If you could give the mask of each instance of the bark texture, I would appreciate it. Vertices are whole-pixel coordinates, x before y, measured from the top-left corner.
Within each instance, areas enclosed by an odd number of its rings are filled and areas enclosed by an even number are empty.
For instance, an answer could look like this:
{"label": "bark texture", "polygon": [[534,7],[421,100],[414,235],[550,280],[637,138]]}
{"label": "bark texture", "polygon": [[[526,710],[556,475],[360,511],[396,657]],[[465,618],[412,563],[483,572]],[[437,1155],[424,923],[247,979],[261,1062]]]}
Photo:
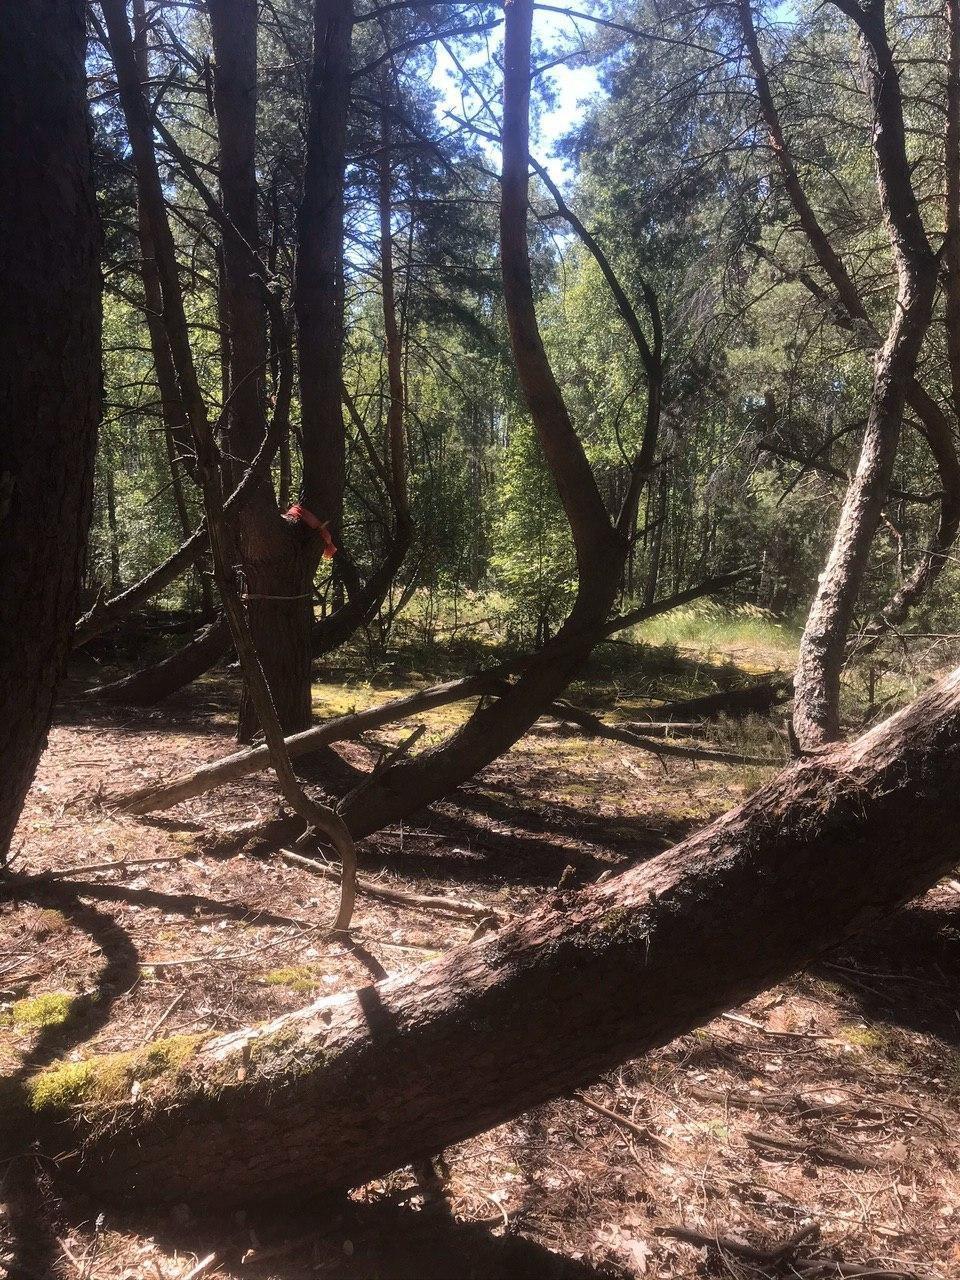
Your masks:
{"label": "bark texture", "polygon": [[81,0],[19,0],[0,9],[0,151],[5,161],[0,191],[0,224],[3,228],[3,266],[0,281],[0,581],[0,859],[5,857],[24,797],[46,739],[56,687],[64,665],[76,611],[89,522],[96,433],[100,412],[100,297],[99,248],[85,92],[85,7]]}
{"label": "bark texture", "polygon": [[[223,303],[227,333],[226,436],[237,482],[237,472],[250,464],[262,446],[267,429],[266,380],[268,336],[258,215],[258,189],[256,169],[258,0],[207,0],[215,58],[214,103],[217,122],[222,210],[232,229],[222,240]],[[312,622],[312,583],[319,555],[315,538],[283,519],[269,477],[265,476],[236,516],[236,535],[246,587],[246,610],[250,628],[284,732],[296,732],[307,727],[312,720],[310,635]],[[251,740],[260,725],[247,691],[241,699],[238,734],[241,741]]]}
{"label": "bark texture", "polygon": [[541,909],[406,975],[320,1001],[267,1025],[203,1041],[159,1044],[142,1054],[55,1067],[7,1091],[5,1146],[37,1132],[58,1152],[82,1146],[60,1164],[96,1187],[97,1198],[226,1206],[293,1198],[371,1180],[588,1082],[627,1058],[660,1045],[795,971],[829,946],[931,885],[960,858],[960,830],[953,818],[960,779],[960,670],[850,746],[831,748],[790,768],[742,805],[664,855],[597,887],[554,896]]}
{"label": "bark texture", "polygon": [[898,281],[896,301],[886,341],[876,356],[871,406],[857,470],[846,496],[834,540],[802,637],[796,678],[794,723],[800,744],[809,748],[838,739],[840,679],[850,626],[896,459],[906,399],[912,385],[918,356],[932,316],[937,277],[937,261],[925,232],[910,173],[899,76],[887,37],[881,4],[865,11],[845,0],[841,7],[859,28],[862,64],[874,115],[873,142],[878,188]]}

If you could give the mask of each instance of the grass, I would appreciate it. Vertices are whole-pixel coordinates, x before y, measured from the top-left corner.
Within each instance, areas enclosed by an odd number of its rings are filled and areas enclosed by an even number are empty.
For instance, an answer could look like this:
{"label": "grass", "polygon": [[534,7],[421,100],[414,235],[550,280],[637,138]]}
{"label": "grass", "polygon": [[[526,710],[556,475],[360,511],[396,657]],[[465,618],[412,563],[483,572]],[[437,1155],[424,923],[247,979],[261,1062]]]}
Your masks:
{"label": "grass", "polygon": [[637,639],[651,646],[690,649],[706,654],[737,655],[739,665],[748,671],[753,666],[765,670],[776,666],[790,667],[794,664],[799,636],[794,629],[765,610],[747,604],[730,608],[710,602],[698,602],[685,608],[678,609],[639,625],[631,632]]}
{"label": "grass", "polygon": [[280,968],[263,973],[260,979],[264,984],[274,986],[282,986],[299,993],[309,993],[314,991],[320,986],[322,981],[321,977],[309,966],[302,965]]}

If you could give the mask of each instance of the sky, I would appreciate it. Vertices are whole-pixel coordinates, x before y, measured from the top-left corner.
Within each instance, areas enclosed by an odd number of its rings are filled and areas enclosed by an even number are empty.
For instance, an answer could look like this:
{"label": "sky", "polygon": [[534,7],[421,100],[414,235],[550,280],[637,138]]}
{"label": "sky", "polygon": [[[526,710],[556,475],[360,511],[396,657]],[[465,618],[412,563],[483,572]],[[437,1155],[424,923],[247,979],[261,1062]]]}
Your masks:
{"label": "sky", "polygon": [[[595,68],[562,64],[537,79],[548,82],[552,91],[550,105],[543,106],[539,119],[531,134],[531,150],[539,161],[548,165],[552,176],[562,185],[567,185],[573,176],[567,164],[554,153],[557,142],[583,118],[588,100],[602,92]],[[433,82],[443,96],[441,111],[446,110],[458,117],[462,114],[461,80],[457,68],[442,46],[438,46]],[[561,15],[542,11],[534,11],[534,40],[540,39],[551,47],[564,38],[575,46],[578,28],[587,35],[593,25],[582,21],[575,23]],[[489,48],[498,53],[502,45],[502,28],[490,33]],[[499,166],[498,147],[480,140],[493,164]],[[463,61],[469,70],[487,59],[484,52]],[[484,127],[490,127],[489,118],[477,120]],[[591,8],[588,0],[578,6],[587,11]]]}

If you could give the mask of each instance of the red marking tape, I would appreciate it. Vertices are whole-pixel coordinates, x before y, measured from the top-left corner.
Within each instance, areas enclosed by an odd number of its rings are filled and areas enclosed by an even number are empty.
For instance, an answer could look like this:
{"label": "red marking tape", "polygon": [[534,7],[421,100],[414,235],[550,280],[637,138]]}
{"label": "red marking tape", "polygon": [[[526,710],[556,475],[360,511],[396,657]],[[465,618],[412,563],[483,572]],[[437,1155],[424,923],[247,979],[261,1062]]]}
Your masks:
{"label": "red marking tape", "polygon": [[320,521],[307,507],[299,503],[292,505],[284,515],[284,518],[294,523],[303,523],[309,528],[320,533],[324,543],[323,559],[332,559],[337,552],[337,548],[329,532],[329,521]]}

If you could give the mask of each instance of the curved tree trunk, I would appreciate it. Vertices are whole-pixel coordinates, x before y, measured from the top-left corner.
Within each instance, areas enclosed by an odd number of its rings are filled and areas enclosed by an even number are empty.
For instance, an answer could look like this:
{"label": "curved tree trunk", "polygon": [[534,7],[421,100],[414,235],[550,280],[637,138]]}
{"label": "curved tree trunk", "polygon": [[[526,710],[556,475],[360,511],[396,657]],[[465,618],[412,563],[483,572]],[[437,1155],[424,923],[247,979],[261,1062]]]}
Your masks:
{"label": "curved tree trunk", "polygon": [[895,462],[906,400],[912,383],[919,354],[932,314],[937,278],[937,260],[927,238],[911,180],[899,77],[886,35],[882,8],[865,11],[845,0],[842,7],[859,28],[862,61],[874,114],[874,148],[878,187],[898,277],[897,297],[887,339],[876,358],[870,413],[856,473],[847,493],[833,545],[802,636],[795,686],[795,727],[800,744],[809,749],[839,737],[839,693],[848,633]]}
{"label": "curved tree trunk", "polygon": [[85,5],[78,0],[52,5],[42,0],[21,0],[0,9],[0,151],[5,161],[0,193],[0,223],[3,227],[3,268],[0,279],[0,623],[0,861],[5,858],[24,797],[46,739],[56,687],[62,672],[75,618],[90,516],[96,429],[100,414],[100,294],[99,247],[85,91]]}
{"label": "curved tree trunk", "polygon": [[563,691],[600,637],[618,590],[628,541],[614,528],[544,350],[535,312],[527,238],[529,174],[529,113],[532,0],[516,0],[505,9],[503,156],[500,215],[501,259],[505,306],[518,379],[548,468],[558,490],[571,531],[576,556],[578,591],[571,613],[555,639],[528,660],[519,679],[495,703],[480,706],[464,726],[445,743],[383,770],[377,777],[368,779],[356,797],[343,800],[342,813],[354,834],[366,834],[418,810],[450,792],[512,746]]}
{"label": "curved tree trunk", "polygon": [[50,1149],[76,1153],[57,1165],[72,1168],[104,1199],[227,1205],[294,1199],[371,1180],[589,1082],[627,1058],[661,1045],[785,977],[832,945],[931,885],[960,859],[960,831],[953,815],[960,778],[960,670],[850,747],[836,747],[790,768],[742,805],[661,856],[597,887],[553,896],[542,908],[403,976],[327,998],[261,1027],[210,1038],[173,1039],[132,1055],[62,1064],[7,1088],[4,1145],[9,1151],[26,1136],[43,1136]]}
{"label": "curved tree trunk", "polygon": [[[827,308],[836,324],[857,336],[871,352],[883,344],[855,281],[834,248],[806,195],[797,168],[787,144],[758,41],[749,0],[738,0],[739,19],[761,113],[767,128],[769,145],[782,181],[812,251],[835,292],[833,298],[804,272],[801,280]],[[960,527],[960,471],[953,428],[941,406],[911,374],[907,382],[905,398],[915,412],[938,469],[942,492],[938,523],[925,552],[912,574],[882,610],[876,631],[899,624],[940,574]],[[952,216],[950,178],[959,163],[952,142],[948,111],[948,127],[945,148],[948,183],[947,206],[948,241]],[[896,150],[897,102],[891,100],[882,105],[895,131],[884,145]],[[897,213],[902,226],[923,232],[907,209]],[[865,438],[861,460],[877,453],[875,436]],[[895,162],[893,180],[902,183],[906,167],[902,154]],[[873,517],[873,504],[867,509],[864,529]],[[881,15],[878,32],[882,45],[885,41]],[[960,386],[960,361],[958,357],[956,385]],[[873,537],[862,532],[857,537],[869,542]],[[879,172],[881,190],[888,178]],[[871,80],[874,95],[880,92],[875,81]],[[811,672],[820,660],[813,654]],[[888,72],[897,75],[888,60]],[[960,398],[953,407],[960,411]],[[890,157],[883,162],[890,169]],[[960,338],[954,346],[960,352]]]}

